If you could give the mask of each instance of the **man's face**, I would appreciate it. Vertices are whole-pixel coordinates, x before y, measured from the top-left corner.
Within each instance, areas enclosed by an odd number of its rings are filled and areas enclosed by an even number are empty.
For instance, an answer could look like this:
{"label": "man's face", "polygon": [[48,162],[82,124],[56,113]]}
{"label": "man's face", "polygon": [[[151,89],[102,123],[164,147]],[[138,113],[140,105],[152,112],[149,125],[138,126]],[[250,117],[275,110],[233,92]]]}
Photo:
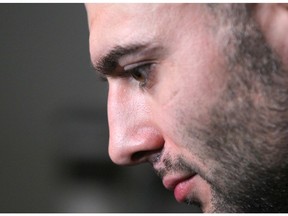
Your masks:
{"label": "man's face", "polygon": [[[107,77],[109,84],[108,107],[108,115],[110,135],[109,152],[111,158],[115,163],[126,165],[149,162],[161,178],[165,187],[174,191],[176,201],[199,204],[204,212],[274,211],[279,200],[279,192],[283,190],[283,181],[287,164],[283,163],[288,150],[283,147],[285,118],[287,114],[283,111],[283,94],[286,77],[279,77],[270,73],[281,70],[278,61],[266,46],[264,40],[248,18],[226,20],[206,5],[189,4],[179,5],[152,4],[116,5],[86,5],[90,32],[90,49],[92,64]],[[282,125],[283,131],[274,130],[278,125]],[[239,43],[251,40],[248,44]],[[244,27],[247,34],[243,36]]]}

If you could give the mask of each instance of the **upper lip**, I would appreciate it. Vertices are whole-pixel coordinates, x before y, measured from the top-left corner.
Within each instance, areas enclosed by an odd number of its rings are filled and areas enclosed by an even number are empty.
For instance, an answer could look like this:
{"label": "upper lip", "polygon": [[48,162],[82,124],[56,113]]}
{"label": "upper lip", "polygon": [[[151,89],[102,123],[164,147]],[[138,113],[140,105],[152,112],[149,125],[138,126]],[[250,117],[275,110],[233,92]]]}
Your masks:
{"label": "upper lip", "polygon": [[168,175],[164,177],[162,181],[164,186],[165,186],[166,189],[170,190],[174,190],[177,185],[178,184],[196,175],[196,173],[189,173],[191,174],[181,175]]}

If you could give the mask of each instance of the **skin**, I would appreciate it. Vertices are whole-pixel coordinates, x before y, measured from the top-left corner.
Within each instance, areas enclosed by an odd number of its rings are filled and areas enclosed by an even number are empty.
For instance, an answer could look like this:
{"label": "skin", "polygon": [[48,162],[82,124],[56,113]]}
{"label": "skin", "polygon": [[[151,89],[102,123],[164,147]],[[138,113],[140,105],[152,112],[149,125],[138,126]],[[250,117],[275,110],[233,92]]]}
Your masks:
{"label": "skin", "polygon": [[[148,161],[162,180],[165,187],[174,191],[175,198],[180,202],[195,203],[201,206],[203,212],[281,212],[288,203],[282,194],[287,190],[287,163],[285,157],[288,153],[286,141],[288,115],[286,111],[288,106],[286,65],[282,61],[287,51],[281,39],[282,47],[274,39],[274,34],[271,33],[262,13],[272,12],[265,7],[256,8],[252,18],[247,14],[236,19],[226,19],[231,11],[235,14],[241,14],[245,11],[243,7],[222,6],[218,7],[195,4],[182,5],[150,4],[139,5],[86,4],[90,34],[90,51],[92,63],[98,71],[106,77],[109,83],[108,106],[108,117],[110,134],[109,147],[109,154],[114,163],[121,165],[132,165]],[[102,58],[117,46],[117,60],[110,58],[105,63]],[[256,66],[253,62],[259,62]]]}

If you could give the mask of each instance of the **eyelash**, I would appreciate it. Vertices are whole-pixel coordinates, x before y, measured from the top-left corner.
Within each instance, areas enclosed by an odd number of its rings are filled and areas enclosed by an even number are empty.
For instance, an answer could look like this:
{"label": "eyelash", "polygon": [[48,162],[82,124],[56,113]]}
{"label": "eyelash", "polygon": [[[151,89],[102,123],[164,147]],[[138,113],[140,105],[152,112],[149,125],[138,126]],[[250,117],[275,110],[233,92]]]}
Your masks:
{"label": "eyelash", "polygon": [[126,75],[134,79],[139,82],[139,86],[142,88],[149,87],[151,83],[152,77],[151,78],[152,74],[153,68],[155,65],[155,63],[151,62],[140,62],[142,63],[137,63],[130,65],[124,67],[124,69],[125,75]]}

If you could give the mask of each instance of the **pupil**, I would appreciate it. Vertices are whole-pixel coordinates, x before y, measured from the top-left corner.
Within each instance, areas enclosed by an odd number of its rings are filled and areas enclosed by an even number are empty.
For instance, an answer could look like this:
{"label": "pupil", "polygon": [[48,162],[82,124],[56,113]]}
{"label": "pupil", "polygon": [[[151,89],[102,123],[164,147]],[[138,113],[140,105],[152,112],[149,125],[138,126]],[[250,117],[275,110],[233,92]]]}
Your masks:
{"label": "pupil", "polygon": [[137,71],[133,73],[133,77],[138,80],[143,80],[142,74]]}

